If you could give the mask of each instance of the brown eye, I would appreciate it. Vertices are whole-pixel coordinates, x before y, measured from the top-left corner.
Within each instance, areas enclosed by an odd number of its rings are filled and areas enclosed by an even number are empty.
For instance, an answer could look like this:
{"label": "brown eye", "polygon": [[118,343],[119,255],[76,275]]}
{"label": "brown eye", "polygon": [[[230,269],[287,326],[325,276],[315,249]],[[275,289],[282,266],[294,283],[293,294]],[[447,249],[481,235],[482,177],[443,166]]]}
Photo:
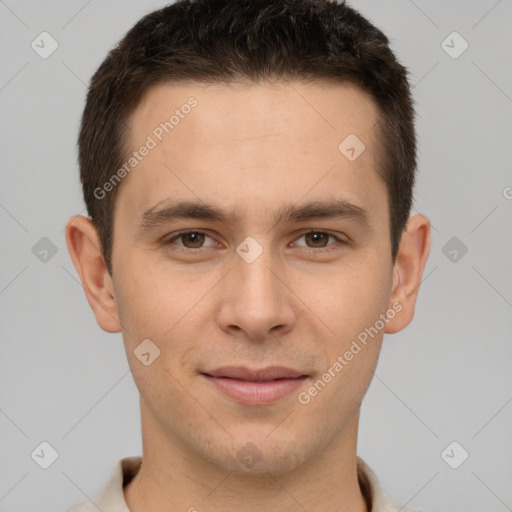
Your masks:
{"label": "brown eye", "polygon": [[309,230],[302,233],[299,237],[293,244],[295,246],[305,250],[309,249],[310,254],[320,254],[329,252],[340,248],[349,242],[343,238],[330,233],[319,230]]}
{"label": "brown eye", "polygon": [[329,240],[330,235],[326,233],[322,232],[310,232],[303,235],[305,239],[313,244],[312,247],[325,247]]}
{"label": "brown eye", "polygon": [[[194,231],[183,231],[178,233],[163,243],[167,246],[177,246],[173,249],[180,250],[185,250],[190,249],[190,250],[207,248],[215,245],[215,241],[209,236],[207,234],[200,231]],[[206,238],[211,240],[210,244],[205,244]]]}
{"label": "brown eye", "polygon": [[191,232],[180,235],[180,237],[184,243],[185,247],[190,248],[200,248],[204,242],[205,234],[198,232]]}

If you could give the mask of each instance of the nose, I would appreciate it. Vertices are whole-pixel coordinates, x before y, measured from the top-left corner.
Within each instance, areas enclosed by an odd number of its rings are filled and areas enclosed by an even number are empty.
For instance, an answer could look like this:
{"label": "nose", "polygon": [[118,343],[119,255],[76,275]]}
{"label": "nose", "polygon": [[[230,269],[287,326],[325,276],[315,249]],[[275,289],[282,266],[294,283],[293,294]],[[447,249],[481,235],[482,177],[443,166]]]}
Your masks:
{"label": "nose", "polygon": [[277,334],[284,334],[293,329],[296,321],[296,298],[288,282],[286,268],[273,256],[270,248],[264,247],[262,253],[253,261],[247,260],[235,253],[234,266],[225,278],[222,286],[217,320],[222,330],[231,334],[242,331],[245,337],[260,341]]}

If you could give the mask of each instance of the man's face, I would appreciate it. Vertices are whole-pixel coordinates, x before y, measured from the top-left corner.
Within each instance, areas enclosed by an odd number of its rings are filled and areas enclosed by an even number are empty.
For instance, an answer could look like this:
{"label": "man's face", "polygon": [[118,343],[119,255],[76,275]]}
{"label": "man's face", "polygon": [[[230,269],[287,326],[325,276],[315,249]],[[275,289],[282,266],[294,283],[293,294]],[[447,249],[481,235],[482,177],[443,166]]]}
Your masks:
{"label": "man's face", "polygon": [[[160,85],[149,90],[131,118],[131,151],[147,143],[149,135],[156,144],[121,183],[114,214],[113,289],[129,362],[141,399],[142,424],[147,436],[187,455],[230,471],[284,471],[355,438],[360,404],[373,376],[382,341],[383,328],[363,345],[357,337],[389,310],[393,281],[386,186],[376,171],[378,159],[375,137],[377,108],[364,93],[351,85],[282,83],[275,85]],[[227,365],[258,370],[277,365],[294,369],[307,378],[288,383],[291,391],[278,398],[235,398],[225,392],[207,374]],[[143,212],[163,209],[182,201],[211,206],[238,217],[236,221],[204,218],[151,218]],[[311,202],[347,202],[359,208],[359,213],[327,217],[275,219],[287,207],[296,209]],[[160,350],[160,355],[147,367],[133,352],[147,338]],[[182,115],[169,133],[156,129],[193,96],[198,105],[180,110]],[[316,393],[307,391],[331,368],[331,379],[324,378]],[[339,144],[353,133],[366,147],[354,160],[362,146],[352,136],[340,151]],[[175,238],[183,230],[195,232]],[[352,348],[353,358],[343,357]]]}

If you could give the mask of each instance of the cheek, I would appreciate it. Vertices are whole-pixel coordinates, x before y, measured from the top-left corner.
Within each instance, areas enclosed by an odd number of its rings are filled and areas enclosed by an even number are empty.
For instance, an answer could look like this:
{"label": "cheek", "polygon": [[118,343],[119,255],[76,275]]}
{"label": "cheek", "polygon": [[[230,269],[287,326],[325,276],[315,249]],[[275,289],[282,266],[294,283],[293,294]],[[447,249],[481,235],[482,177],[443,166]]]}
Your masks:
{"label": "cheek", "polygon": [[390,271],[369,254],[367,258],[361,258],[358,263],[332,276],[321,299],[317,298],[321,318],[336,335],[328,337],[333,342],[326,344],[327,362],[325,372],[331,371],[328,375],[323,374],[332,384],[327,384],[329,390],[325,393],[322,403],[344,403],[350,410],[349,401],[354,408],[366,393],[376,367],[382,344],[383,332],[383,323],[379,316],[387,312],[392,276]]}
{"label": "cheek", "polygon": [[191,371],[187,364],[189,351],[196,353],[200,326],[204,325],[205,318],[210,318],[211,305],[206,298],[208,291],[220,278],[216,275],[201,275],[194,279],[178,269],[170,269],[169,266],[156,264],[149,259],[142,264],[134,265],[125,264],[124,272],[119,274],[119,280],[123,285],[116,287],[116,293],[119,297],[118,308],[123,330],[123,336],[127,354],[133,361],[133,365],[138,369],[138,362],[134,357],[133,352],[143,340],[150,339],[159,349],[158,363],[172,372],[180,374]]}
{"label": "cheek", "polygon": [[[306,392],[314,408],[318,408],[319,415],[334,408],[343,416],[348,414],[359,406],[371,382],[378,360],[382,344],[383,331],[379,322],[379,316],[386,311],[388,297],[384,284],[375,280],[376,276],[369,272],[359,274],[355,271],[350,273],[350,277],[341,278],[337,280],[333,277],[321,298],[317,295],[314,310],[322,320],[321,324],[328,327],[320,345],[317,339],[311,349],[320,355],[321,364],[310,388]],[[332,417],[329,421],[332,428],[338,428],[339,420]]]}
{"label": "cheek", "polygon": [[327,276],[310,276],[303,279],[300,290],[301,298],[319,318],[325,327],[327,335],[335,336],[337,343],[345,343],[356,337],[358,333],[374,324],[380,314],[384,312],[388,304],[392,276],[386,269],[374,262],[364,262],[364,258],[360,258],[359,262],[352,264],[345,264],[341,265]]}
{"label": "cheek", "polygon": [[132,264],[125,262],[123,269],[118,275],[118,284],[116,288],[116,299],[120,317],[127,339],[134,344],[140,337],[160,340],[183,315],[185,306],[180,286],[168,280],[168,275],[165,279],[151,264]]}

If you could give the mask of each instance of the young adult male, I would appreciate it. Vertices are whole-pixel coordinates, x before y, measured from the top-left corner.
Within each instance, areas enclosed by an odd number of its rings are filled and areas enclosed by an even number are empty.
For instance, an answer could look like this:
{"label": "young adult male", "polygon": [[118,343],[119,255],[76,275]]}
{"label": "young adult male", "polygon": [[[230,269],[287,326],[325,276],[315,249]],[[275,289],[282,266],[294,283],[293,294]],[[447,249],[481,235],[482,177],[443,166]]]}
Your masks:
{"label": "young adult male", "polygon": [[360,406],[376,368],[384,333],[397,333],[410,323],[430,245],[430,223],[424,215],[409,216],[416,170],[414,111],[405,69],[394,57],[385,35],[349,6],[329,0],[183,0],[143,17],[108,55],[91,80],[79,136],[79,162],[85,200],[90,218],[75,216],[68,221],[66,236],[69,251],[99,325],[107,332],[122,332],[129,365],[140,394],[143,454],[118,461],[103,492],[70,511],[239,511],[378,512],[404,510],[383,491],[375,474],[356,453]]}

